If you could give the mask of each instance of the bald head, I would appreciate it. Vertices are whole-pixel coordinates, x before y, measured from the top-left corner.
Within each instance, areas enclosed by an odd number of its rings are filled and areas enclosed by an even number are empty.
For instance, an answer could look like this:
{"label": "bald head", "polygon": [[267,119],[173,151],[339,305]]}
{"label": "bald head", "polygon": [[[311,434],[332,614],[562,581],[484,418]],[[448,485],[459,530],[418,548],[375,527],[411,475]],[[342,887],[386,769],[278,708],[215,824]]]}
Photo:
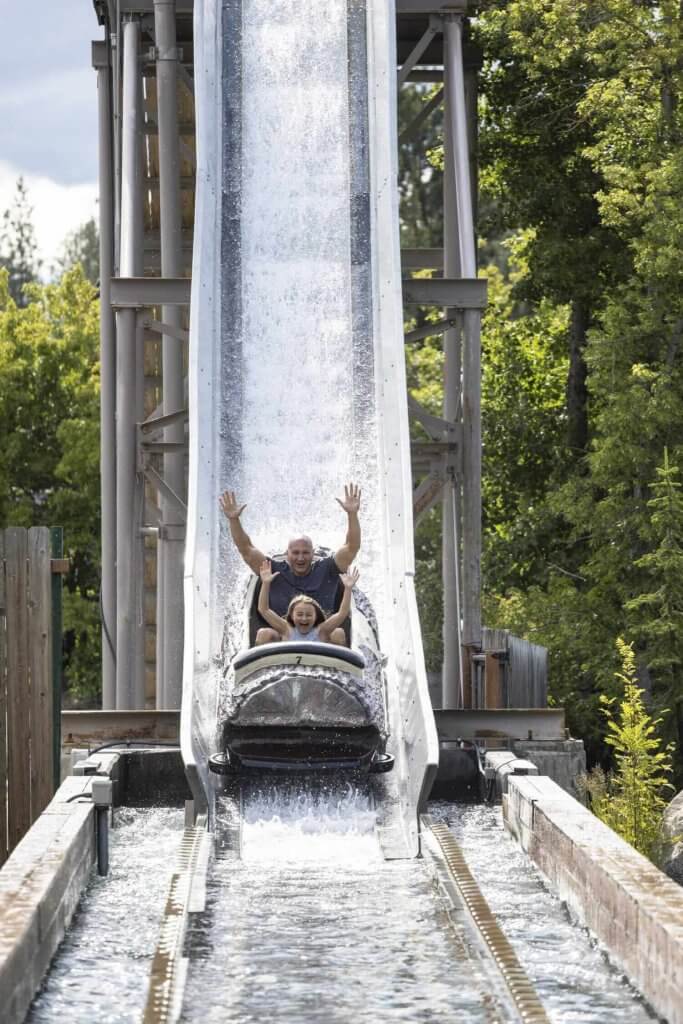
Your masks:
{"label": "bald head", "polygon": [[310,547],[313,551],[313,543],[311,538],[307,535],[297,535],[289,539],[287,548],[289,549],[296,545],[302,544]]}
{"label": "bald head", "polygon": [[303,576],[308,574],[311,568],[313,557],[313,544],[311,538],[306,535],[302,535],[290,539],[287,546],[286,559],[294,574]]}

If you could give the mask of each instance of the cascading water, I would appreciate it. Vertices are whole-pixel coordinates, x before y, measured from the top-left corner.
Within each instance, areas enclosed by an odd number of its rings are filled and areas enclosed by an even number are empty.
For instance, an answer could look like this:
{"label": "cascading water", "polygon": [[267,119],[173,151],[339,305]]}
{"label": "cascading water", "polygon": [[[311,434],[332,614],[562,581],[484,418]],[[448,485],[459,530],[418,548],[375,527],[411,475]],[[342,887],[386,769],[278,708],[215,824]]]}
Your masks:
{"label": "cascading water", "polygon": [[188,981],[182,1020],[206,1024],[261,1021],[275,1022],[390,1022],[465,1021],[472,1024],[491,1020],[495,987],[465,935],[456,935],[449,926],[446,905],[435,891],[428,867],[420,860],[384,861],[374,832],[376,819],[372,794],[365,786],[331,781],[327,783],[250,790],[244,794],[242,861],[220,860],[214,864],[208,886],[208,908],[191,941],[193,965]]}
{"label": "cascading water", "polygon": [[230,662],[249,644],[245,603],[250,573],[232,542],[217,505],[220,492],[232,489],[247,506],[242,521],[258,550],[280,553],[294,534],[308,533],[316,544],[334,551],[345,541],[346,517],[335,501],[350,479],[362,486],[360,584],[377,617],[380,649],[384,655],[391,753],[395,759],[396,797],[384,833],[388,857],[417,855],[417,806],[426,776],[436,763],[437,738],[429,704],[413,587],[411,490],[400,289],[400,265],[393,169],[383,167],[388,153],[394,153],[392,99],[385,67],[396,62],[389,30],[394,14],[374,0],[197,0],[195,7],[195,87],[197,122],[197,198],[190,335],[190,462],[186,567],[186,623],[182,726],[183,755],[198,806],[212,803],[206,763],[218,746],[231,696]]}
{"label": "cascading water", "polygon": [[[282,551],[289,537],[306,531],[319,544],[334,549],[344,541],[345,518],[335,501],[348,479],[362,482],[362,585],[376,607],[381,598],[377,553],[380,543],[376,485],[377,446],[374,382],[367,360],[372,350],[367,220],[354,217],[357,193],[367,197],[367,186],[355,180],[368,172],[351,152],[350,137],[361,100],[351,94],[352,50],[364,40],[348,26],[348,0],[290,0],[244,0],[228,5],[233,15],[224,28],[232,33],[224,76],[231,99],[227,106],[222,169],[231,200],[225,212],[222,241],[231,240],[226,260],[233,272],[223,275],[223,369],[232,400],[222,410],[221,433],[225,440],[221,480],[249,503],[244,518],[256,544],[266,552]],[[244,641],[241,620],[233,625],[228,618],[226,656],[232,655]],[[228,548],[224,576],[248,576],[233,550]],[[234,590],[225,604],[228,616],[235,605]]]}

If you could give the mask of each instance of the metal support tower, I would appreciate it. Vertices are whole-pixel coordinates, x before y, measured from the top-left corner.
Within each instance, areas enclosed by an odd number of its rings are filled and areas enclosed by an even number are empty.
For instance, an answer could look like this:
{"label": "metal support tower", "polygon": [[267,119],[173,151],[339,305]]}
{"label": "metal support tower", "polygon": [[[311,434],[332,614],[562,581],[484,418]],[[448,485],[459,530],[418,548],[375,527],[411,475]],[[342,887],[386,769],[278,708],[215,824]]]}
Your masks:
{"label": "metal support tower", "polygon": [[102,706],[106,711],[116,708],[116,560],[116,353],[114,316],[110,304],[110,284],[113,273],[114,245],[113,231],[114,217],[111,82],[111,49],[107,42],[93,43],[93,66],[97,72],[99,141],[100,281],[100,403],[101,529],[102,692]]}
{"label": "metal support tower", "polygon": [[[476,68],[466,62],[463,39],[467,0],[454,0],[443,11],[431,0],[398,0],[399,26],[402,14],[416,23],[427,21],[422,36],[415,41],[412,51],[401,54],[401,33],[399,29],[399,85],[406,81],[441,81],[440,63],[443,67],[444,89],[425,104],[416,129],[440,102],[444,108],[444,165],[443,188],[444,230],[443,252],[404,252],[404,269],[433,268],[443,270],[443,278],[429,280],[432,296],[425,290],[424,303],[435,305],[439,284],[445,301],[443,319],[433,328],[426,327],[405,336],[408,343],[438,332],[443,334],[444,370],[443,418],[429,417],[411,400],[410,411],[428,432],[431,441],[413,445],[413,467],[415,480],[414,509],[416,522],[440,499],[442,507],[443,641],[442,708],[467,707],[471,700],[471,658],[479,649],[481,641],[480,589],[481,585],[481,388],[480,321],[485,299],[485,283],[477,281],[475,222],[476,200]],[[404,280],[404,300],[410,301],[415,282]],[[442,52],[435,52],[434,39],[442,35]],[[427,450],[431,456],[427,463],[422,453]]]}
{"label": "metal support tower", "polygon": [[[182,588],[186,479],[186,407],[184,374],[194,198],[193,0],[92,0],[106,38],[93,49],[99,94],[101,283],[103,707],[108,708],[179,707],[182,653]],[[478,650],[481,637],[480,604],[481,517],[480,320],[486,301],[486,284],[476,278],[476,58],[463,40],[468,5],[466,0],[453,0],[442,10],[438,0],[397,0],[398,83],[444,81],[444,88],[428,101],[408,133],[415,136],[430,113],[442,103],[445,118],[444,249],[403,251],[405,305],[444,309],[440,322],[407,333],[406,343],[442,332],[445,356],[443,416],[431,415],[409,396],[410,416],[425,429],[428,441],[413,443],[414,511],[416,522],[439,501],[443,509],[444,649],[442,703],[445,708],[470,704],[471,656]],[[411,271],[427,267],[438,272],[430,279],[411,277]]]}
{"label": "metal support tower", "polygon": [[[180,183],[180,154],[177,105],[177,81],[176,0],[154,0],[159,158],[161,277],[179,278],[182,273]],[[178,708],[181,702],[183,635],[183,549],[185,533],[185,517],[179,502],[163,495],[161,499],[161,520],[158,527],[157,582],[156,704],[160,708]],[[163,305],[162,322],[165,326],[162,345],[163,416],[169,417],[182,411],[184,405],[183,386],[183,353],[178,333],[182,326],[180,307]],[[185,490],[184,423],[176,418],[166,426],[163,433],[163,476],[169,488],[181,501]]]}
{"label": "metal support tower", "polygon": [[[136,424],[142,418],[140,368],[141,350],[135,309],[118,309],[116,316],[117,329],[116,450],[116,502],[117,510],[116,543],[117,614],[116,659],[116,707],[124,709],[144,708],[143,642],[140,567],[144,565],[144,550],[141,532],[144,496],[142,482],[137,463],[137,439]],[[143,188],[142,177],[142,94],[140,76],[140,20],[129,15],[123,23],[123,64],[122,85],[120,274],[125,277],[138,277],[142,271]]]}

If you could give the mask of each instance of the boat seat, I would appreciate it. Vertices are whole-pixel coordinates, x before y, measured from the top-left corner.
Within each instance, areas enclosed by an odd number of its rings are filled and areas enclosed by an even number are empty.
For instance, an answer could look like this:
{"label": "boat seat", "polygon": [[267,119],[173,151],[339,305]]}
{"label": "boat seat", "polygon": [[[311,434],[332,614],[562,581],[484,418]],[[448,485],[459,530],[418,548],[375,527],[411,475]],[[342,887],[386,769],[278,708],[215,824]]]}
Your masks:
{"label": "boat seat", "polygon": [[288,659],[291,655],[303,654],[311,656],[316,655],[346,663],[358,669],[365,669],[365,660],[359,652],[340,645],[318,642],[290,641],[282,641],[261,645],[247,650],[237,655],[233,662],[234,670],[238,671],[266,657],[271,657],[275,654],[287,655]]}

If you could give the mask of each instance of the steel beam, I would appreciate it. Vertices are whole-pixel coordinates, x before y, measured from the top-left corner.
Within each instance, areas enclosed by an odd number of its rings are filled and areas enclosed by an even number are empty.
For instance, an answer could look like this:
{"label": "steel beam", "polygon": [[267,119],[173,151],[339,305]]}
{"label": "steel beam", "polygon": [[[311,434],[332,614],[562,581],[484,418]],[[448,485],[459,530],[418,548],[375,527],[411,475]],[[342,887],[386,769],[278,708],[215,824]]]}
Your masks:
{"label": "steel beam", "polygon": [[477,310],[485,308],[487,301],[487,282],[481,278],[461,279],[448,277],[427,279],[419,278],[404,278],[402,283],[404,304],[442,306],[458,310],[472,309]]}
{"label": "steel beam", "polygon": [[454,317],[449,319],[443,319],[423,327],[412,330],[404,335],[404,343],[408,344],[413,343],[426,338],[443,334],[448,330],[457,326],[457,321]]}
{"label": "steel beam", "polygon": [[164,479],[151,465],[148,464],[143,467],[143,473],[146,478],[169,503],[173,503],[182,516],[186,518],[187,510],[187,506],[181,497],[175,492],[169,486]]}
{"label": "steel beam", "polygon": [[[137,474],[137,435],[136,424],[139,419],[138,327],[135,308],[119,309],[117,316],[117,387],[116,460],[117,616],[116,707],[130,709],[144,707],[144,678],[143,665],[144,631],[141,588],[144,551],[140,531],[144,501],[142,478]],[[141,83],[139,74],[140,26],[138,19],[129,19],[123,23],[123,43],[121,173],[121,213],[120,256],[122,274],[133,277],[142,271],[142,211]]]}
{"label": "steel beam", "polygon": [[[180,193],[181,188],[177,98],[178,72],[178,56],[176,34],[176,0],[154,0],[156,51],[156,69],[160,205],[161,268],[163,278],[179,278],[182,272],[182,231]],[[158,708],[180,708],[182,686],[183,620],[183,541],[176,538],[186,521],[176,503],[161,494],[161,522],[157,552],[157,598],[156,699]],[[162,311],[162,322],[168,326],[162,345],[163,385],[162,400],[163,412],[167,415],[177,411],[183,404],[183,346],[177,342],[181,328],[181,309],[176,305],[165,305]],[[184,423],[174,420],[164,428],[163,478],[174,495],[182,497],[185,490],[184,467]]]}
{"label": "steel beam", "polygon": [[184,408],[176,411],[161,415],[149,417],[140,423],[140,430],[142,434],[157,432],[172,423],[182,422],[183,424],[187,422],[189,417],[188,409]]}
{"label": "steel beam", "polygon": [[432,470],[421,482],[419,486],[413,491],[413,514],[416,526],[441,497],[445,479],[444,474],[437,470]]}
{"label": "steel beam", "polygon": [[416,136],[425,121],[431,114],[442,102],[444,95],[444,90],[440,89],[427,103],[426,102],[416,116],[404,130],[399,137],[399,145],[409,141]]}
{"label": "steel beam", "polygon": [[108,710],[116,706],[116,423],[116,342],[114,317],[110,304],[110,285],[113,272],[114,242],[113,150],[112,137],[111,69],[109,48],[107,42],[95,42],[92,49],[92,63],[97,72],[98,112],[100,308],[100,453],[101,521],[101,603],[102,625],[102,707]]}
{"label": "steel beam", "polygon": [[[442,670],[442,706],[446,708],[460,707],[463,703],[462,634],[460,587],[460,562],[462,555],[459,544],[460,498],[460,480],[451,472],[448,485],[442,491],[443,663]],[[444,41],[445,94],[444,107],[444,156],[443,199],[444,223],[444,273],[451,279],[462,277],[458,240],[459,228],[455,188],[455,141],[452,130],[450,79],[452,71]],[[444,312],[447,319],[454,321],[453,326],[444,332],[443,342],[444,362],[444,388],[443,411],[444,419],[454,424],[460,421],[461,405],[461,342],[462,320],[453,303],[446,300]]]}
{"label": "steel beam", "polygon": [[[150,14],[154,12],[154,0],[118,0],[118,4],[121,14]],[[192,14],[194,9],[194,0],[177,0],[177,12],[183,14]]]}
{"label": "steel beam", "polygon": [[145,328],[151,332],[187,343],[189,340],[189,331],[186,330],[173,323],[162,322],[149,318],[145,318],[143,322]]}
{"label": "steel beam", "polygon": [[408,249],[401,249],[401,263],[402,271],[421,269],[435,269],[442,270],[444,265],[444,256],[442,248],[425,248],[423,249],[412,248]]}
{"label": "steel beam", "polygon": [[162,305],[190,305],[191,280],[187,278],[149,278],[133,275],[123,275],[111,281],[111,304],[114,309],[138,309]]}
{"label": "steel beam", "polygon": [[403,63],[398,73],[397,82],[399,89],[406,80],[409,74],[415,66],[439,30],[440,26],[432,24],[431,19],[427,29]]}
{"label": "steel beam", "polygon": [[145,740],[168,741],[170,745],[177,743],[179,738],[179,711],[139,710],[109,710],[105,711],[61,711],[61,728],[64,747],[78,747],[93,746],[117,740],[125,741],[132,739],[137,743],[144,743]]}
{"label": "steel beam", "polygon": [[565,739],[565,713],[563,707],[554,709],[435,710],[435,719],[440,741],[454,741],[461,739],[477,740],[495,746],[500,745],[506,741],[519,740],[529,740],[530,736],[535,740],[557,741]]}
{"label": "steel beam", "polygon": [[457,439],[459,431],[457,423],[433,415],[426,410],[409,394],[408,399],[408,406],[409,416],[421,423],[431,440],[436,441],[448,440],[453,441]]}
{"label": "steel beam", "polygon": [[466,13],[468,6],[468,0],[396,0],[396,11],[397,15],[408,14],[420,14],[427,15],[454,12]]}
{"label": "steel beam", "polygon": [[[479,647],[481,640],[481,383],[480,311],[470,306],[463,314],[463,366],[462,370],[463,422],[463,495],[462,518],[463,570],[462,576],[463,598],[463,643],[469,648]],[[444,31],[448,69],[446,83],[449,127],[453,140],[460,268],[464,278],[476,278],[476,246],[470,173],[469,146],[462,46],[463,21],[461,16],[455,15],[444,18]]]}

